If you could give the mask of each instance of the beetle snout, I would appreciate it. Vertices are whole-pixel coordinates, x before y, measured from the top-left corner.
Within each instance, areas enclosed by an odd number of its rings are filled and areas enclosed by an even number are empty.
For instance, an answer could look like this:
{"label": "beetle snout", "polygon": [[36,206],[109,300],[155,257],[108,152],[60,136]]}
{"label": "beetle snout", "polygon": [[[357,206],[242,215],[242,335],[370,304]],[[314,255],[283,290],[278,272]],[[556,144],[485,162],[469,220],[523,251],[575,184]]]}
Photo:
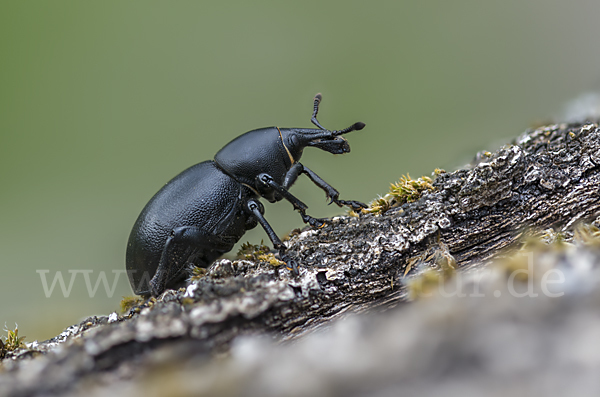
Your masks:
{"label": "beetle snout", "polygon": [[333,154],[342,154],[351,152],[350,146],[347,140],[340,136],[338,136],[332,139],[322,139],[316,140],[310,143],[310,146],[316,147],[322,150],[329,152]]}

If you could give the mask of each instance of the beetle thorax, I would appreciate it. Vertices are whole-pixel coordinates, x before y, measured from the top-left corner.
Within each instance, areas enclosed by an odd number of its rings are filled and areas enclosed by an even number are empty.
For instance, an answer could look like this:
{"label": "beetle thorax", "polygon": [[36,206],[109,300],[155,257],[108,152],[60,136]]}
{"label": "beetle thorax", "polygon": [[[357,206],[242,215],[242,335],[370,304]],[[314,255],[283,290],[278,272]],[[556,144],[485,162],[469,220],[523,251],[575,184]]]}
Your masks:
{"label": "beetle thorax", "polygon": [[294,162],[282,141],[280,132],[277,126],[250,131],[236,138],[221,149],[215,156],[215,161],[220,168],[241,183],[253,187],[258,175],[267,173],[279,184],[283,183],[286,173]]}

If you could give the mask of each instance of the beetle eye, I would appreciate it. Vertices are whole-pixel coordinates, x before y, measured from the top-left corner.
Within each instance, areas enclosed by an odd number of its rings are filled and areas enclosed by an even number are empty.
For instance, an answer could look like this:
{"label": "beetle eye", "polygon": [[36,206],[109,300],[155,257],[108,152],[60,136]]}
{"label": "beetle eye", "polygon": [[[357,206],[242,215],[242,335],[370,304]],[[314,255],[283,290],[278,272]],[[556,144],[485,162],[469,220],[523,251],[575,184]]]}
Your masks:
{"label": "beetle eye", "polygon": [[290,146],[295,147],[299,147],[300,143],[299,140],[296,135],[291,135],[289,139],[290,145]]}

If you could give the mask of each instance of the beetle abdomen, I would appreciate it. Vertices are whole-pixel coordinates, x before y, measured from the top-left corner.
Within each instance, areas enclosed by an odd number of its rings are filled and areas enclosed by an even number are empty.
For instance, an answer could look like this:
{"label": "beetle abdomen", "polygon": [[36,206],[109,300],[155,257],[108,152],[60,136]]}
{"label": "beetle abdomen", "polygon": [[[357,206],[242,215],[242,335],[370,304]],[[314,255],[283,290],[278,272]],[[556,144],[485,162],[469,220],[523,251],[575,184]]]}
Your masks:
{"label": "beetle abdomen", "polygon": [[[157,192],[144,208],[133,227],[128,243],[126,257],[126,267],[133,290],[138,294],[144,294],[149,290],[148,282],[155,274],[167,240],[175,227],[192,226],[200,228],[203,232],[227,239],[228,250],[205,249],[195,253],[199,266],[207,266],[215,259],[232,248],[234,243],[241,238],[245,230],[246,218],[243,214],[240,203],[242,199],[242,186],[232,178],[219,169],[213,161],[207,161],[195,165],[185,170],[170,181]],[[187,255],[182,249],[181,255]]]}

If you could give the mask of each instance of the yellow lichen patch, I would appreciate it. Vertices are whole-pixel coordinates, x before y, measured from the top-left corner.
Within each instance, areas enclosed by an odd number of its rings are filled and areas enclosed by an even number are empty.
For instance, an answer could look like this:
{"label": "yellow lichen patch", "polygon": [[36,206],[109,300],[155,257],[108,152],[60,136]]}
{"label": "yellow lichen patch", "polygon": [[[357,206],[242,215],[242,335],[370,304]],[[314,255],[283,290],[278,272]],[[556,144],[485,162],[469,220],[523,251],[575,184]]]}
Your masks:
{"label": "yellow lichen patch", "polygon": [[237,254],[238,259],[248,260],[256,262],[264,262],[269,264],[273,266],[279,266],[285,263],[275,258],[274,254],[270,252],[270,248],[264,245],[262,241],[260,245],[254,245],[248,242],[243,244]]}
{"label": "yellow lichen patch", "polygon": [[134,296],[124,296],[120,303],[120,306],[121,314],[124,314],[130,311],[132,308],[141,304],[144,302],[144,299],[140,297]]}

